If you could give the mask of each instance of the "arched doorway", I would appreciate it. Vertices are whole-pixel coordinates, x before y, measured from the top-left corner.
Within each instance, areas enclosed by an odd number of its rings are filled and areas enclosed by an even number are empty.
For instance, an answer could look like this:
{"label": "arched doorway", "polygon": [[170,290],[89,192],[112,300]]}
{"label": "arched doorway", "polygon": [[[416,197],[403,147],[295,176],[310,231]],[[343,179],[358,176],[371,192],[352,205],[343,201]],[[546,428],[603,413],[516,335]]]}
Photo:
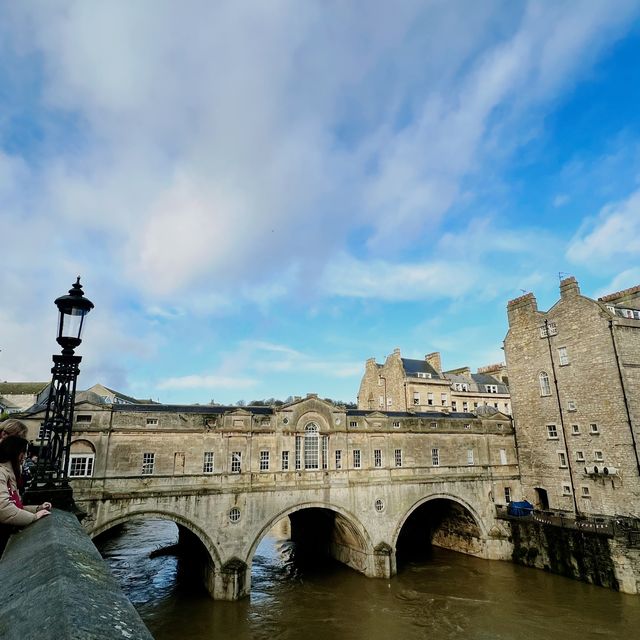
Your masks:
{"label": "arched doorway", "polygon": [[396,543],[396,561],[399,569],[408,562],[429,560],[433,546],[473,555],[481,555],[484,547],[483,535],[477,519],[467,506],[454,499],[445,497],[436,497],[422,502],[412,508],[401,524]]}

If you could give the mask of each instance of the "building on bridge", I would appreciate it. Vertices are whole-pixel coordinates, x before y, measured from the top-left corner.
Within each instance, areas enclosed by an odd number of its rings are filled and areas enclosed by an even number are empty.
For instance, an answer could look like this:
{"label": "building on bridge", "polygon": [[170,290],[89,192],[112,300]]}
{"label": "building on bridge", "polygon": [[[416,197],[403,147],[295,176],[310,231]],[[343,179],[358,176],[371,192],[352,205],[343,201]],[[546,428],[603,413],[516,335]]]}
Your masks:
{"label": "building on bridge", "polygon": [[546,312],[538,310],[535,296],[531,292],[508,303],[509,330],[504,342],[519,452],[520,469],[525,495],[540,508],[560,509],[585,514],[640,516],[640,286],[594,300],[581,294],[576,278],[570,277],[560,281],[560,300]]}
{"label": "building on bridge", "polygon": [[[185,538],[197,541],[204,553],[203,573],[208,589],[216,598],[235,599],[249,592],[252,557],[261,538],[282,518],[290,517],[293,537],[302,542],[320,536],[332,556],[365,575],[387,577],[396,573],[396,555],[411,539],[426,547],[431,543],[485,558],[510,558],[509,528],[496,517],[495,505],[520,497],[516,450],[511,417],[492,408],[479,408],[477,414],[463,412],[348,410],[313,396],[279,407],[168,406],[159,404],[107,403],[99,393],[77,398],[70,463],[76,501],[89,515],[83,522],[90,534],[95,536],[133,517],[160,516],[177,522]],[[38,407],[24,417],[34,439],[41,429],[44,409]]]}
{"label": "building on bridge", "polygon": [[511,404],[506,366],[502,363],[480,368],[475,374],[467,367],[446,371],[442,370],[440,353],[427,354],[424,360],[403,358],[398,348],[381,365],[372,358],[367,360],[358,395],[358,408],[364,410],[413,411],[472,412],[483,406],[492,407],[506,414],[511,414]]}

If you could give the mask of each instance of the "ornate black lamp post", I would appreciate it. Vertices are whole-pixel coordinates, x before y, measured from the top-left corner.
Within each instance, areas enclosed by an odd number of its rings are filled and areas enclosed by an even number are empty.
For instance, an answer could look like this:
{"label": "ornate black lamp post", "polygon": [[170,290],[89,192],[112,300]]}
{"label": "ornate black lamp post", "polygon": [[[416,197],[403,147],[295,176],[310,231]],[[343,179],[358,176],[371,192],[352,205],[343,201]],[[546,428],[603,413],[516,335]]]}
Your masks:
{"label": "ornate black lamp post", "polygon": [[38,461],[35,472],[35,479],[25,495],[25,504],[39,504],[48,501],[58,508],[73,509],[72,491],[68,481],[69,450],[72,429],[77,377],[79,373],[79,364],[82,358],[74,354],[74,349],[80,346],[85,317],[94,306],[92,302],[84,297],[79,277],[67,294],[54,300],[59,312],[57,343],[62,347],[62,354],[53,356],[52,379],[42,431]]}

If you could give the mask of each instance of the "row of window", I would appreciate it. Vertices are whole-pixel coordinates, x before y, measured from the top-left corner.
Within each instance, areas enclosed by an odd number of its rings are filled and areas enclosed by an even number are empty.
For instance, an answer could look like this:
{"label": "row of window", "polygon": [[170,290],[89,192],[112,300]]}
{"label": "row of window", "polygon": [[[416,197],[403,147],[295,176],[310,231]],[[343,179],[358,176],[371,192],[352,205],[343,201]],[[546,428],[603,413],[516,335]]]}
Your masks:
{"label": "row of window", "polygon": [[[551,440],[559,439],[558,430],[556,424],[546,424],[547,432],[547,438]],[[600,426],[596,423],[590,423],[589,428],[589,434],[594,435],[600,435]],[[571,424],[571,435],[580,435],[581,433],[580,424]]]}
{"label": "row of window", "polygon": [[[559,465],[562,469],[567,467],[567,461],[565,452],[557,452],[559,460]],[[600,450],[593,450],[593,460],[597,462],[604,462],[604,453]],[[577,462],[585,462],[586,460],[584,451],[580,450],[575,452]]]}
{"label": "row of window", "polygon": [[[590,488],[584,484],[581,488],[581,497],[586,498],[591,498]],[[562,486],[562,496],[571,496],[571,488],[570,484],[564,483]]]}

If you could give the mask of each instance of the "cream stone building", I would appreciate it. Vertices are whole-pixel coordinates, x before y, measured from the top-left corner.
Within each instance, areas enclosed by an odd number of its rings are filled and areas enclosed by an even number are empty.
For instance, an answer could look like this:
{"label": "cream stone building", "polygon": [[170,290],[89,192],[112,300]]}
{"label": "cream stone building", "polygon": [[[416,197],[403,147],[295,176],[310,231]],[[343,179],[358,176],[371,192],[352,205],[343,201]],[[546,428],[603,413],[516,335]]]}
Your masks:
{"label": "cream stone building", "polygon": [[424,360],[403,358],[398,348],[381,365],[373,358],[367,360],[358,395],[358,408],[362,410],[431,411],[462,413],[474,412],[480,407],[489,406],[505,414],[511,414],[511,404],[506,366],[499,364],[481,368],[475,374],[467,367],[446,371],[442,370],[440,353],[427,354]]}
{"label": "cream stone building", "polygon": [[530,293],[508,302],[509,329],[504,342],[518,446],[520,470],[525,496],[539,508],[561,509],[582,514],[623,515],[640,516],[640,286],[594,300],[581,294],[576,278],[570,277],[560,281],[560,300],[545,312],[538,309],[535,296]]}

